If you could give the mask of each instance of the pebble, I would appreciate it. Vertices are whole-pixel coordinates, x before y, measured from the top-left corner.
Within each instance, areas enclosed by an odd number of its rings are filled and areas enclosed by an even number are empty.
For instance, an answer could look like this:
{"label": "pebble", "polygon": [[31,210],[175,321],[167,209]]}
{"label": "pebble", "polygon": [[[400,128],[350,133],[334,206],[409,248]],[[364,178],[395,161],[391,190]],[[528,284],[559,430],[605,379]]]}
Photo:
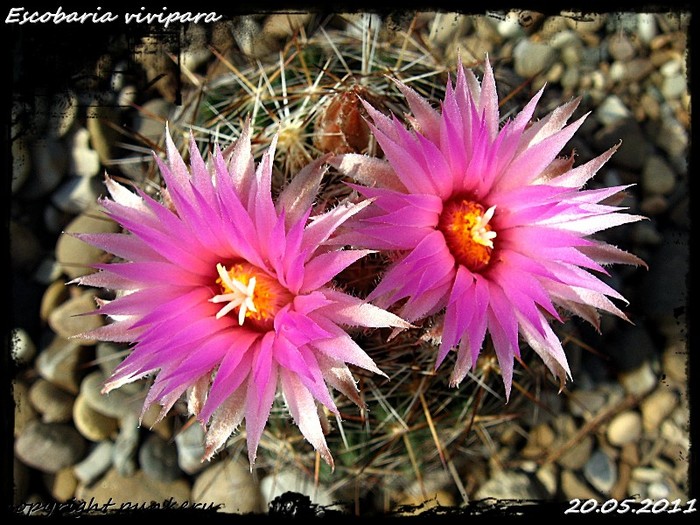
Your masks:
{"label": "pebble", "polygon": [[30,422],[36,419],[37,415],[29,399],[29,388],[25,382],[16,378],[12,383],[12,388],[14,407],[14,437],[19,436]]}
{"label": "pebble", "polygon": [[502,470],[497,473],[479,487],[474,496],[474,499],[478,500],[490,498],[499,499],[532,500],[539,499],[543,496],[527,474],[511,470]]}
{"label": "pebble", "polygon": [[645,163],[642,175],[642,183],[645,193],[653,195],[658,194],[663,195],[667,195],[671,193],[675,186],[675,173],[669,164],[660,155],[650,155]]}
{"label": "pebble", "polygon": [[102,372],[103,377],[110,377],[113,373],[117,366],[121,363],[128,353],[128,350],[122,345],[117,343],[100,341],[96,345],[96,357],[95,361]]}
{"label": "pebble", "polygon": [[553,446],[556,437],[554,432],[549,425],[545,423],[542,423],[537,425],[530,430],[528,442],[522,451],[523,456],[529,458],[539,458],[545,451]]}
{"label": "pebble", "polygon": [[168,415],[156,422],[160,415],[161,408],[160,405],[153,404],[146,410],[142,417],[142,427],[146,428],[158,435],[165,440],[169,441],[173,438],[172,420]]}
{"label": "pebble", "polygon": [[133,415],[120,420],[120,430],[114,442],[113,458],[112,459],[114,467],[119,474],[123,476],[132,476],[136,470],[136,458],[140,435],[137,416]]}
{"label": "pebble", "polygon": [[570,500],[576,498],[583,500],[590,499],[601,500],[601,497],[591,489],[588,486],[585,481],[580,478],[577,474],[569,470],[563,470],[561,476],[561,489],[567,500]]}
{"label": "pebble", "polygon": [[50,313],[67,300],[69,296],[69,289],[63,279],[58,279],[47,286],[42,297],[40,308],[40,319],[47,323]]}
{"label": "pebble", "polygon": [[516,74],[524,78],[531,78],[541,73],[545,73],[549,67],[553,64],[556,58],[556,50],[549,45],[544,43],[534,42],[529,39],[522,39],[514,46],[513,53],[514,67]]}
{"label": "pebble", "polygon": [[142,136],[153,144],[159,144],[164,136],[165,122],[169,120],[171,115],[175,109],[174,104],[165,100],[160,98],[148,100],[142,107],[142,110],[135,114],[134,119],[133,126],[135,133]]}
{"label": "pebble", "polygon": [[112,159],[112,148],[119,139],[120,134],[113,126],[118,124],[120,120],[119,112],[116,108],[95,102],[87,109],[86,116],[86,126],[90,140],[99,161],[107,167]]}
{"label": "pebble", "polygon": [[260,482],[260,490],[264,508],[269,508],[270,503],[279,496],[289,491],[299,493],[309,497],[312,503],[322,506],[328,506],[334,503],[332,494],[322,486],[315,487],[312,479],[301,471],[288,469],[283,469],[278,472],[265,476]]}
{"label": "pebble", "polygon": [[85,485],[90,485],[104,474],[112,466],[113,460],[114,443],[108,440],[104,440],[96,444],[87,456],[79,463],[73,466],[73,470],[78,481]]}
{"label": "pebble", "polygon": [[682,73],[678,73],[671,76],[664,78],[661,88],[661,91],[666,100],[672,100],[680,98],[687,90],[688,85],[686,77]]}
{"label": "pebble", "polygon": [[630,117],[618,121],[614,124],[608,125],[602,128],[594,134],[593,141],[596,148],[601,153],[616,145],[620,146],[611,159],[612,164],[634,171],[641,170],[648,156],[652,151],[652,147],[647,140],[639,124],[635,119]]}
{"label": "pebble", "polygon": [[649,45],[657,34],[657,27],[654,13],[639,13],[637,16],[637,36],[644,44]]}
{"label": "pebble", "polygon": [[72,127],[78,114],[78,99],[75,93],[71,91],[66,92],[54,96],[52,102],[48,115],[48,136],[55,138],[64,137]]}
{"label": "pebble", "polygon": [[115,469],[110,469],[104,476],[92,485],[79,484],[75,498],[93,502],[97,507],[103,507],[111,502],[114,506],[105,508],[109,509],[134,510],[138,508],[148,508],[152,503],[162,508],[167,505],[177,505],[191,500],[191,489],[189,483],[183,479],[167,482],[153,480],[142,471],[136,471],[132,476],[123,476]]}
{"label": "pebble", "polygon": [[637,412],[629,410],[621,413],[614,417],[609,423],[606,435],[611,445],[618,446],[622,446],[628,443],[636,442],[640,439],[642,432],[642,418]]}
{"label": "pebble", "polygon": [[207,504],[221,505],[218,512],[242,514],[263,512],[262,499],[260,488],[248,468],[247,464],[227,457],[215,462],[198,474],[192,488],[192,501]]}
{"label": "pebble", "polygon": [[603,494],[609,494],[615,484],[617,477],[617,467],[610,457],[606,453],[601,450],[596,450],[590,457],[583,468],[584,476],[591,485]]}
{"label": "pebble", "polygon": [[667,483],[663,481],[656,481],[648,485],[647,493],[649,498],[656,501],[663,499],[668,497],[671,491]]}
{"label": "pebble", "polygon": [[662,365],[663,371],[667,378],[676,385],[687,385],[688,352],[685,343],[679,342],[667,347],[662,356]]}
{"label": "pebble", "polygon": [[670,416],[678,403],[677,397],[674,393],[667,389],[659,388],[642,401],[640,405],[642,416],[643,427],[646,432],[651,433],[657,432],[663,420]]}
{"label": "pebble", "polygon": [[62,273],[60,266],[52,255],[48,255],[43,258],[39,264],[33,275],[35,281],[43,285],[48,286],[60,278]]}
{"label": "pebble", "polygon": [[648,484],[657,481],[661,480],[663,477],[663,473],[656,469],[649,467],[637,467],[632,470],[632,478],[637,481]]}
{"label": "pebble", "polygon": [[619,374],[620,381],[626,392],[633,395],[642,396],[652,391],[658,383],[658,378],[652,369],[648,361],[645,361],[642,365],[637,368],[630,371]]}
{"label": "pebble", "polygon": [[46,423],[64,423],[71,420],[74,400],[74,396],[44,379],[40,378],[32,384],[29,390],[29,398],[34,407],[42,416],[42,421]]}
{"label": "pebble", "polygon": [[558,458],[557,463],[563,467],[572,470],[577,470],[583,467],[589,458],[594,445],[593,436],[587,435],[571,447],[563,454]]}
{"label": "pebble", "polygon": [[568,399],[569,410],[572,415],[578,417],[588,417],[599,412],[605,404],[606,400],[605,394],[601,392],[592,390],[576,390],[571,393]]}
{"label": "pebble", "polygon": [[515,11],[509,11],[504,18],[497,23],[496,27],[499,34],[504,38],[513,39],[520,37],[524,34],[523,28],[520,22],[519,12]]}
{"label": "pebble", "polygon": [[[81,315],[96,309],[95,297],[97,293],[91,289],[89,290],[84,290],[80,295],[70,298],[55,309],[49,314],[48,323],[51,328],[57,335],[66,339],[77,336],[104,325],[103,316],[97,315]],[[80,343],[87,346],[96,344],[96,340],[80,337]]]}
{"label": "pebble", "polygon": [[150,433],[141,446],[138,455],[140,468],[146,475],[156,480],[166,482],[173,481],[181,477],[182,472],[179,468],[178,463],[177,450],[173,443],[169,443],[156,434]]}
{"label": "pebble", "polygon": [[97,442],[115,437],[118,428],[118,420],[108,417],[92,409],[86,401],[84,395],[80,394],[77,397],[73,406],[73,418],[75,426],[80,433],[86,438],[91,441]]}
{"label": "pebble", "polygon": [[33,231],[29,228],[11,219],[9,226],[9,235],[10,243],[9,252],[11,255],[12,268],[16,271],[26,271],[35,268],[42,256],[42,246]]}
{"label": "pebble", "polygon": [[615,32],[608,39],[608,53],[616,60],[623,61],[629,61],[635,56],[636,52],[633,44],[625,34],[620,32]]}
{"label": "pebble", "polygon": [[601,29],[605,24],[606,18],[606,14],[585,13],[573,11],[562,11],[561,16],[565,18],[567,25],[573,29],[580,32],[587,32],[594,33]]}
{"label": "pebble", "polygon": [[86,450],[86,441],[73,427],[66,424],[46,423],[35,420],[28,423],[15,442],[15,453],[18,458],[27,465],[43,472],[55,473],[65,467],[71,466],[81,460]]}
{"label": "pebble", "polygon": [[92,177],[98,174],[100,170],[100,161],[98,153],[90,147],[90,134],[87,128],[80,127],[71,136],[71,140],[69,140],[68,145],[70,152],[68,171],[70,174],[83,177]]}
{"label": "pebble", "polygon": [[23,186],[22,191],[22,195],[28,198],[37,199],[45,196],[52,192],[59,185],[63,178],[67,167],[67,155],[64,144],[54,139],[45,139],[41,138],[32,143],[31,148],[31,165],[33,174]]}
{"label": "pebble", "polygon": [[49,346],[39,353],[35,361],[36,368],[40,376],[56,385],[73,394],[78,394],[80,381],[83,374],[81,367],[87,356],[86,348],[79,341],[72,339],[66,339],[58,335],[52,341]]}
{"label": "pebble", "polygon": [[[62,266],[64,272],[72,279],[93,272],[89,265],[99,262],[104,258],[105,252],[69,235],[61,235],[58,239],[56,245],[56,259]],[[120,228],[118,224],[108,218],[104,213],[93,208],[75,217],[65,229],[65,233],[117,233]]]}
{"label": "pebble", "polygon": [[661,127],[655,135],[655,139],[656,145],[666,152],[670,157],[678,156],[682,156],[686,155],[689,143],[688,132],[675,118],[667,116],[661,118]]}
{"label": "pebble", "polygon": [[120,388],[113,390],[103,395],[102,391],[106,378],[101,370],[95,370],[87,375],[81,383],[80,392],[83,397],[90,408],[105,416],[116,419],[120,419],[129,414],[139,414],[141,409],[141,399],[132,397],[130,394]]}
{"label": "pebble", "polygon": [[536,472],[536,477],[546,492],[548,497],[554,497],[556,494],[558,486],[558,470],[555,464],[549,463],[539,468]]}
{"label": "pebble", "polygon": [[176,433],[175,440],[178,453],[178,463],[180,468],[187,474],[194,474],[205,468],[207,464],[201,461],[204,454],[204,431],[200,424],[193,424],[181,431]]}
{"label": "pebble", "polygon": [[36,346],[27,331],[20,327],[12,330],[10,335],[11,341],[11,354],[14,361],[19,365],[27,365],[32,361],[36,354]]}
{"label": "pebble", "polygon": [[631,115],[630,111],[621,99],[616,95],[609,95],[596,109],[594,113],[595,116],[600,123],[605,126],[610,126],[618,123],[626,119]]}
{"label": "pebble", "polygon": [[61,184],[61,185],[52,195],[51,201],[61,211],[71,214],[78,214],[87,210],[95,204],[97,200],[104,192],[104,185],[100,177],[71,176]]}
{"label": "pebble", "polygon": [[677,444],[689,449],[690,445],[688,434],[678,426],[669,420],[665,420],[661,426],[661,436],[672,443]]}
{"label": "pebble", "polygon": [[66,467],[53,474],[45,474],[45,482],[53,498],[59,502],[63,503],[73,498],[78,482],[72,467]]}
{"label": "pebble", "polygon": [[26,141],[22,138],[15,138],[12,142],[11,146],[12,164],[12,170],[11,191],[12,195],[18,193],[26,182],[30,174],[31,170],[30,151]]}

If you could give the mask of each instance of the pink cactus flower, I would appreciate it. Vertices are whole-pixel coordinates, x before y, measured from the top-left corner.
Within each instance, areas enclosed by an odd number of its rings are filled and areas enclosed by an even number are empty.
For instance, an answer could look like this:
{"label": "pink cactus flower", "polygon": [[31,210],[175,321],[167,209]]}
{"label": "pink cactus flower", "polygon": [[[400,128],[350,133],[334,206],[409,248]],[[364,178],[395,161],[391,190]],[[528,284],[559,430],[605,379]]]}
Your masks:
{"label": "pink cactus flower", "polygon": [[394,116],[388,117],[364,102],[373,123],[371,129],[384,154],[384,160],[356,154],[339,155],[330,161],[340,171],[363,185],[352,185],[363,196],[374,202],[345,225],[350,230],[337,237],[337,243],[392,252],[393,262],[368,298],[383,309],[398,304],[398,314],[410,323],[443,312],[437,369],[452,349],[458,353],[449,383],[456,387],[476,363],[488,332],[498,360],[508,397],[512,383],[514,357],[520,355],[520,336],[542,359],[563,384],[571,374],[562,345],[550,326],[550,319],[561,321],[560,308],[599,325],[599,309],[627,319],[610,298],[625,301],[621,295],[591,272],[606,275],[606,263],[644,264],[639,258],[593,237],[598,231],[643,219],[615,205],[627,186],[592,189],[582,189],[613,154],[615,147],[579,167],[573,167],[573,157],[557,158],[561,150],[574,135],[587,115],[567,125],[580,99],[566,103],[539,120],[531,122],[543,89],[513,118],[500,125],[499,104],[493,71],[487,58],[482,81],[459,63],[454,87],[449,79],[440,112],[406,84],[397,82],[410,107],[410,131]]}
{"label": "pink cactus flower", "polygon": [[373,361],[349,336],[345,327],[405,327],[409,324],[390,313],[334,288],[334,276],[367,254],[368,250],[340,250],[325,243],[337,228],[369,203],[343,205],[312,217],[312,205],[325,170],[324,157],[308,165],[284,188],[275,203],[271,194],[272,162],[276,144],[274,139],[256,168],[252,155],[248,123],[237,142],[222,153],[218,147],[207,165],[191,139],[189,170],[166,130],[168,164],[156,157],[165,185],[162,204],[135,187],[135,192],[107,177],[105,181],[111,197],[99,201],[107,213],[127,232],[112,234],[77,234],[78,238],[121,258],[115,262],[95,265],[97,272],[78,278],[77,283],[116,291],[114,300],[100,302],[94,313],[106,315],[112,322],[84,335],[93,339],[133,343],[132,350],[104,386],[105,393],[146,376],[155,376],[142,410],[155,403],[162,405],[161,418],[186,394],[188,410],[205,426],[205,460],[214,456],[244,419],[251,468],[276,395],[280,393],[299,430],[331,467],[334,463],[322,430],[320,404],[339,417],[329,385],[362,406],[350,364],[382,375]]}

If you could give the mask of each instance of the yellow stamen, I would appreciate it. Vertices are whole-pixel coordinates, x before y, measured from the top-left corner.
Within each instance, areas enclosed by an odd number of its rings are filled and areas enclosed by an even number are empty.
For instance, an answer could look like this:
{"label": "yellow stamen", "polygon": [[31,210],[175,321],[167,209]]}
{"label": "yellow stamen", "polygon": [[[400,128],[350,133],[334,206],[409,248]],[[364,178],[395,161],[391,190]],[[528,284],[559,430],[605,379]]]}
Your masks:
{"label": "yellow stamen", "polygon": [[219,262],[216,268],[219,276],[215,282],[221,286],[222,292],[208,300],[213,303],[226,303],[215,316],[218,320],[238,307],[238,323],[242,326],[247,318],[255,325],[262,328],[269,328],[273,322],[275,314],[286,304],[291,300],[291,294],[275,279],[249,263],[239,263],[232,265],[229,270]]}
{"label": "yellow stamen", "polygon": [[497,233],[493,231],[490,222],[495,213],[496,206],[492,206],[486,210],[482,205],[465,196],[459,196],[449,200],[444,205],[437,228],[443,233],[447,245],[458,264],[464,265],[472,271],[477,272],[483,270],[488,266],[494,246],[493,240],[497,237]]}

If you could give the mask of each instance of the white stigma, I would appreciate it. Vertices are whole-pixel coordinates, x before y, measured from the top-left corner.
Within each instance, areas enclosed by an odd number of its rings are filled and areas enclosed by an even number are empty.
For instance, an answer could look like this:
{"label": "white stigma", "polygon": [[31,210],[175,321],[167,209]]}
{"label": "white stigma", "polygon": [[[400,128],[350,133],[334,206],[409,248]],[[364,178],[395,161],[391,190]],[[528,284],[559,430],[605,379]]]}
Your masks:
{"label": "white stigma", "polygon": [[239,306],[239,312],[238,319],[241,326],[244,324],[245,316],[248,311],[257,312],[253,299],[256,282],[255,277],[251,277],[246,285],[241,281],[231,277],[224,266],[219,263],[217,266],[217,270],[222,282],[232,292],[215,296],[208,300],[213,303],[229,302],[225,306],[220,309],[216,316],[218,320],[235,308]]}
{"label": "white stigma", "polygon": [[495,212],[496,206],[494,205],[485,212],[483,216],[478,216],[473,227],[471,229],[472,240],[479,244],[494,249],[493,240],[497,235],[496,231],[487,230],[486,227],[491,219],[492,219]]}

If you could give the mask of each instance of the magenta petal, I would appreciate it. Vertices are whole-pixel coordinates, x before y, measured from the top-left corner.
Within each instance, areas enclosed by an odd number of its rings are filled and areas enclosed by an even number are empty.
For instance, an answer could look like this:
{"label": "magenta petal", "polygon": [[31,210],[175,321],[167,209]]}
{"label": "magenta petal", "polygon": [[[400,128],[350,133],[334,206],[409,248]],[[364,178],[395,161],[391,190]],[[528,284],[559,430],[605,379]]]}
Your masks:
{"label": "magenta petal", "polygon": [[269,416],[277,389],[278,370],[276,364],[270,367],[269,373],[264,384],[249,380],[246,402],[246,413],[245,417],[248,448],[248,454],[251,470],[256,458],[257,450],[264,428]]}

